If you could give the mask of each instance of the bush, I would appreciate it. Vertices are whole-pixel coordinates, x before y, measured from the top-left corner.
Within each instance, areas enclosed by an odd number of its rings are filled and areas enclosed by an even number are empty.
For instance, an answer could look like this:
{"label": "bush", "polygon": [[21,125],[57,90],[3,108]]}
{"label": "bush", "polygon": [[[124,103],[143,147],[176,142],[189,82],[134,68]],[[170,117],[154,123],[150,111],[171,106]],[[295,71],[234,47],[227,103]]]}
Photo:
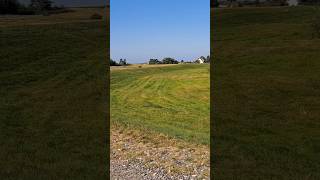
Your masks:
{"label": "bush", "polygon": [[90,18],[93,19],[102,19],[102,15],[98,14],[99,13],[94,13],[93,16],[92,14]]}

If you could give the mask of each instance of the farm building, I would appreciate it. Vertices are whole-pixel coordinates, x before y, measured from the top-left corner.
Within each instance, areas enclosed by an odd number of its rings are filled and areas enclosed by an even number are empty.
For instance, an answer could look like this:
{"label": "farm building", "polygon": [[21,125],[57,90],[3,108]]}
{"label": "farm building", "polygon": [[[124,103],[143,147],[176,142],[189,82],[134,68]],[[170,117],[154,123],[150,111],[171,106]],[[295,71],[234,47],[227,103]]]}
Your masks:
{"label": "farm building", "polygon": [[202,64],[205,62],[205,58],[203,57],[201,57],[197,59],[193,62],[197,63]]}

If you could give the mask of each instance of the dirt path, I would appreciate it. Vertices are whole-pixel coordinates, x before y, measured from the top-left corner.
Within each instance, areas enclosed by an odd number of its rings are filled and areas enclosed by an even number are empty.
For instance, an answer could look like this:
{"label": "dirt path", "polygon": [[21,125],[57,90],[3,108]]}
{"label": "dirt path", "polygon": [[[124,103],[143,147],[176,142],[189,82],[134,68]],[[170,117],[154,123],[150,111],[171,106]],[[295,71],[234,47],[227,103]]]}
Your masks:
{"label": "dirt path", "polygon": [[120,128],[112,128],[111,132],[111,166],[110,171],[112,180],[116,179],[120,180],[129,179],[209,179],[209,168],[209,147],[201,145],[196,145],[172,139],[162,135],[146,134],[136,131],[125,130]]}

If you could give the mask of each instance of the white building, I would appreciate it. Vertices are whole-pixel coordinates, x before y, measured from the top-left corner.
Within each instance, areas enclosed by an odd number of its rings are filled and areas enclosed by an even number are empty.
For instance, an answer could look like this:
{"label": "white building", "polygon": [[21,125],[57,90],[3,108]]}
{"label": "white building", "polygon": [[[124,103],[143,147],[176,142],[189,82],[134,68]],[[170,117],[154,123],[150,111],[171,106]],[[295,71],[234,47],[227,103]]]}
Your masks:
{"label": "white building", "polygon": [[205,61],[206,60],[202,57],[201,57],[197,59],[196,58],[195,63],[203,64]]}

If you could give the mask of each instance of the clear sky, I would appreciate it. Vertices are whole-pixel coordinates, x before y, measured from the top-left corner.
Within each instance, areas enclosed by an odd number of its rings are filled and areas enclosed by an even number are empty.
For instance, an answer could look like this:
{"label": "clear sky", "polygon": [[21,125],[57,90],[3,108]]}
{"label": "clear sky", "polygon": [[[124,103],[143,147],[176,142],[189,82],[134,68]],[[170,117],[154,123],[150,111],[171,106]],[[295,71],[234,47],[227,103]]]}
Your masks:
{"label": "clear sky", "polygon": [[189,61],[201,56],[207,56],[210,52],[210,0],[110,0],[110,19],[111,17],[110,32],[111,58],[118,61],[121,58],[126,59],[130,63],[140,63],[147,62],[151,58],[156,58],[160,60],[165,57],[171,57],[180,60]]}

